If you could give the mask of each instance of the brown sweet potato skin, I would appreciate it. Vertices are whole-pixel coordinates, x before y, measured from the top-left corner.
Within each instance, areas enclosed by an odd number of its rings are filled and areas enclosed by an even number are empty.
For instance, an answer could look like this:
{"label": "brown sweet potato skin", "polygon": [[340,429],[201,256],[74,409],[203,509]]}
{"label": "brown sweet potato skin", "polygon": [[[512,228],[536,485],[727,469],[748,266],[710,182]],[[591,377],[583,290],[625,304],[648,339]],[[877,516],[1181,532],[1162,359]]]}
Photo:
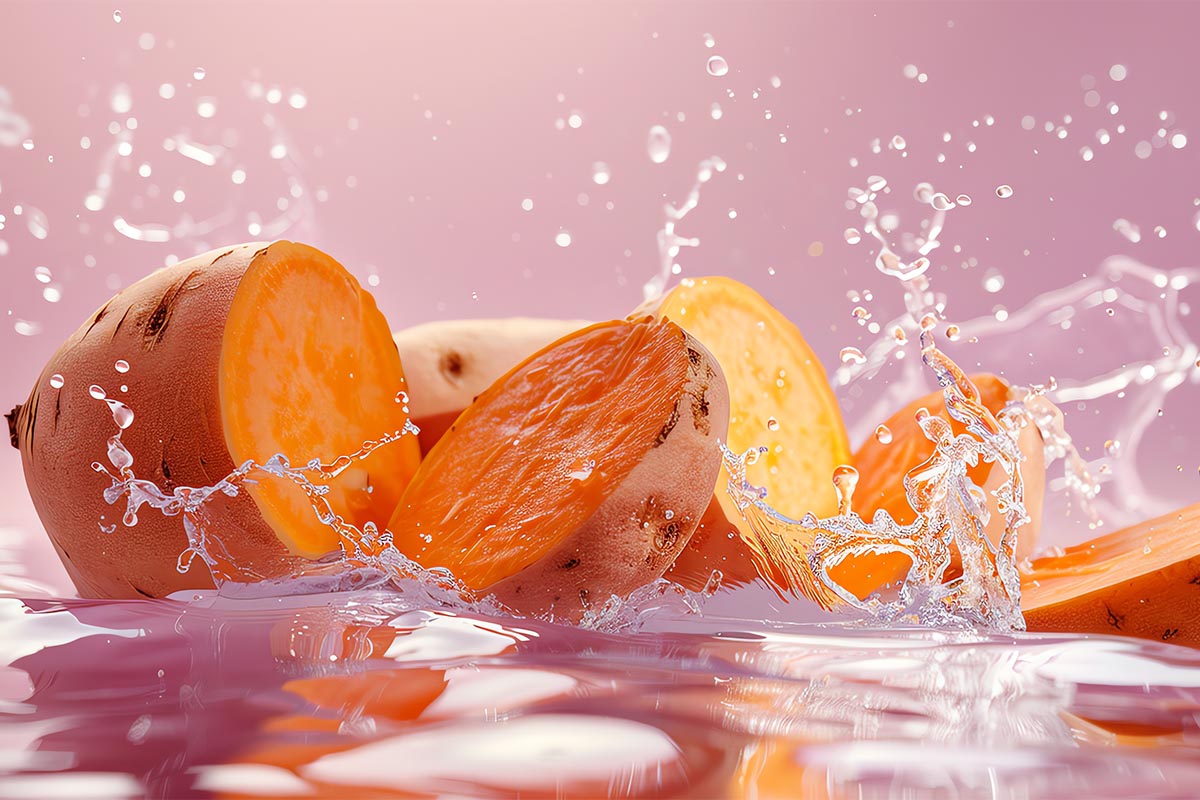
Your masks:
{"label": "brown sweet potato skin", "polygon": [[[160,597],[179,590],[213,587],[208,568],[198,558],[186,574],[177,573],[174,564],[187,543],[182,520],[143,506],[136,527],[123,526],[124,501],[109,506],[102,495],[110,480],[90,467],[94,461],[108,466],[107,441],[118,430],[107,404],[88,395],[94,383],[135,411],[135,422],[123,433],[123,441],[134,457],[133,471],[169,493],[177,486],[211,486],[233,470],[224,435],[217,377],[226,317],[243,274],[264,243],[250,243],[209,252],[155,272],[120,292],[87,320],[50,359],[27,402],[18,409],[11,424],[33,503],[51,540],[80,594],[85,597]],[[244,493],[234,498],[218,497],[205,507],[224,544],[250,574],[278,574],[287,550],[262,518],[250,497]],[[66,381],[60,390],[50,386],[49,379],[57,372]],[[120,358],[130,363],[124,375],[113,367]],[[100,529],[116,523],[116,530],[108,535]]]}

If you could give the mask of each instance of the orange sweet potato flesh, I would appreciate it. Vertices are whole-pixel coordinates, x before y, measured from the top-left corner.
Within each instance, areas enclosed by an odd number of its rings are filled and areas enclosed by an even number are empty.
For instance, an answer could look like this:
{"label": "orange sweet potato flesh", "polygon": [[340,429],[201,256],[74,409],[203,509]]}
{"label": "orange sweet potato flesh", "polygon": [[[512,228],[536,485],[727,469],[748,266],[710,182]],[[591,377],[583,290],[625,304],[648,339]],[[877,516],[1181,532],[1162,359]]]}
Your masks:
{"label": "orange sweet potato flesh", "polygon": [[1200,503],[1066,549],[1062,555],[1037,558],[1022,576],[1022,607],[1029,630],[1121,635],[1200,647]]}
{"label": "orange sweet potato flesh", "polygon": [[[93,461],[105,462],[106,442],[117,430],[107,406],[89,396],[88,387],[96,383],[135,410],[135,420],[122,439],[134,457],[133,472],[169,493],[177,486],[208,487],[227,475],[245,458],[265,458],[282,449],[298,464],[314,456],[333,457],[405,422],[402,407],[390,399],[404,384],[386,324],[364,291],[329,257],[303,245],[277,241],[225,247],[157,271],[125,289],[92,315],[49,361],[29,399],[12,417],[13,436],[21,451],[28,487],[39,516],[80,594],[89,597],[163,596],[178,590],[212,587],[212,577],[198,558],[183,575],[176,570],[177,557],[187,544],[181,520],[144,507],[134,528],[121,525],[123,502],[109,506],[101,495],[109,480],[90,469]],[[287,574],[303,555],[334,548],[333,538],[312,531],[313,510],[288,504],[288,497],[263,484],[232,497],[218,496],[205,506],[211,529],[247,577]],[[419,458],[415,437],[381,448],[367,463],[380,472],[377,505],[393,507]],[[385,521],[391,509],[353,503],[344,487],[336,487],[349,506]],[[374,399],[355,399],[360,392],[377,399],[386,389],[389,404],[383,417]],[[371,349],[370,358],[346,360],[348,352]],[[65,384],[57,390],[48,383],[51,375],[62,374]],[[130,363],[125,375],[113,370],[118,359]],[[108,535],[99,528],[115,523],[116,530]],[[345,376],[358,369],[363,381]],[[312,356],[319,345],[326,355]]]}
{"label": "orange sweet potato flesh", "polygon": [[725,436],[729,400],[720,368],[704,348],[676,325],[645,318],[636,322],[616,321],[597,324],[571,334],[523,361],[479,396],[424,459],[388,526],[400,551],[427,567],[446,566],[470,587],[492,593],[517,610],[578,617],[593,601],[603,603],[612,594],[622,595],[662,574],[686,543],[711,497],[721,459],[715,442]]}
{"label": "orange sweet potato flesh", "polygon": [[[673,320],[706,345],[721,365],[730,388],[730,419],[727,445],[736,452],[764,445],[768,450],[749,471],[748,479],[768,490],[767,502],[782,513],[798,518],[810,511],[822,516],[836,513],[836,496],[830,479],[835,468],[850,461],[849,443],[839,408],[822,365],[795,325],[750,287],[723,276],[684,281],[664,297],[654,310],[660,317]],[[782,585],[776,570],[747,545],[741,535],[728,536],[745,525],[721,483],[704,519],[703,526],[666,576],[690,589],[700,589],[715,569],[723,572],[723,585],[741,585],[764,575],[776,585]]]}
{"label": "orange sweet potato flesh", "polygon": [[[226,442],[235,463],[250,459],[261,463],[276,453],[287,454],[297,466],[317,456],[326,461],[356,452],[364,442],[403,429],[409,413],[397,394],[408,387],[389,327],[370,296],[342,266],[313,247],[281,242],[261,253],[250,265],[230,309],[222,348],[219,383]],[[407,436],[378,450],[324,484],[330,488],[326,497],[334,511],[359,528],[369,520],[381,526],[389,518],[420,459],[417,440]],[[339,547],[335,532],[318,520],[304,492],[289,480],[259,475],[249,490],[264,517],[292,553],[312,559]]]}

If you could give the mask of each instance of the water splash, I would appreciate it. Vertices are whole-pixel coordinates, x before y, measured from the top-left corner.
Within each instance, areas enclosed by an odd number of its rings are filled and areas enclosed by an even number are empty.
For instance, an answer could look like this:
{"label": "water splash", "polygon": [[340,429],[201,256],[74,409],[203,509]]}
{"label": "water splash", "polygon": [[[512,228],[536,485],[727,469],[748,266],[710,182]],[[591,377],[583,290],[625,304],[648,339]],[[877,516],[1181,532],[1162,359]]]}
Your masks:
{"label": "water splash", "polygon": [[659,273],[650,279],[643,287],[644,300],[650,303],[661,298],[671,277],[681,271],[675,260],[683,247],[697,247],[701,241],[694,237],[683,237],[676,233],[676,226],[699,204],[701,189],[714,175],[726,171],[726,161],[715,155],[700,161],[695,182],[683,204],[679,206],[669,203],[664,206],[665,221],[657,236],[660,265]]}
{"label": "water splash", "polygon": [[[960,205],[925,181],[914,188],[914,200],[933,209],[933,214],[920,222],[919,233],[904,233],[898,237],[898,255],[882,225],[876,192],[870,187],[887,183],[882,177],[871,176],[866,190],[852,187],[849,192],[863,219],[863,231],[875,238],[879,251],[875,264],[878,271],[897,280],[901,286],[906,313],[879,328],[892,334],[882,335],[861,350],[861,357],[843,358],[833,377],[836,385],[846,387],[876,378],[883,370],[898,363],[899,375],[890,382],[891,392],[881,393],[874,389],[866,395],[877,399],[859,417],[864,425],[887,416],[897,397],[910,398],[924,394],[926,374],[915,360],[900,358],[907,341],[931,330],[944,318],[948,300],[945,294],[934,292],[928,269],[932,265],[929,256],[940,247],[948,212]],[[1100,514],[1094,502],[1100,490],[1098,480],[1066,432],[1061,413],[1035,409],[1028,412],[1045,440],[1047,464],[1060,459],[1064,465],[1061,486],[1068,490],[1095,528],[1100,524]],[[1028,330],[1024,311],[957,323],[946,328],[951,339],[957,339],[965,329],[977,338]],[[1048,403],[1067,402],[1070,398],[1056,391],[1056,384],[1051,380],[1036,396],[1045,395]],[[989,273],[984,282],[988,291],[998,291],[1003,285],[1003,275]],[[1045,293],[1031,304],[1047,315],[1052,309],[1043,301],[1059,293]],[[1012,188],[1005,184],[996,189],[1001,200],[1012,196]],[[1058,296],[1052,308],[1063,308],[1066,299]],[[1114,275],[1107,280],[1115,283],[1121,277]],[[1075,286],[1095,283],[1085,280]]]}
{"label": "water splash", "polygon": [[[765,492],[747,481],[746,468],[755,458],[722,451],[729,479],[727,490],[752,531],[746,542],[759,557],[779,568],[790,590],[829,610],[857,611],[879,625],[903,622],[937,626],[972,626],[1002,630],[1024,630],[1020,607],[1020,582],[1015,559],[1018,529],[1029,521],[1024,505],[1019,434],[1045,402],[1041,395],[1030,393],[1032,404],[1013,402],[995,416],[982,404],[979,392],[963,371],[934,344],[931,330],[921,332],[922,358],[939,380],[950,416],[965,426],[967,433],[955,435],[948,420],[921,410],[916,417],[923,434],[936,446],[933,456],[904,475],[906,498],[918,517],[911,525],[900,525],[882,508],[868,524],[853,509],[853,493],[858,475],[852,467],[838,467],[833,477],[840,501],[837,515],[822,520],[810,513],[797,522],[782,515],[765,503]],[[836,580],[830,571],[849,558],[898,552],[912,560],[906,578],[886,596],[882,590],[862,599]],[[1005,525],[998,545],[993,545],[986,534],[991,513],[986,495],[968,476],[968,469],[982,460],[1000,466],[1005,479],[993,493]],[[946,576],[955,551],[959,556],[963,573],[953,577]]]}

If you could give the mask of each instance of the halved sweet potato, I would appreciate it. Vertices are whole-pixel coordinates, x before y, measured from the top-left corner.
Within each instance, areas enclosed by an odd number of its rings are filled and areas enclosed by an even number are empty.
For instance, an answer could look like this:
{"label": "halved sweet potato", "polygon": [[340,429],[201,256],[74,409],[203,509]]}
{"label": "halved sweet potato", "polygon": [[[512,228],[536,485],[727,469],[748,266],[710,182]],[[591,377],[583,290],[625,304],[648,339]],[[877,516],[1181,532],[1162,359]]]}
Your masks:
{"label": "halved sweet potato", "polygon": [[393,337],[400,354],[409,384],[410,406],[414,423],[419,427],[422,452],[428,452],[463,410],[493,382],[525,358],[563,336],[591,324],[585,321],[527,318],[475,319],[429,322],[396,332]]}
{"label": "halved sweet potato", "polygon": [[673,323],[645,320],[601,323],[573,333],[527,359],[497,381],[469,406],[423,461],[389,524],[397,549],[427,567],[445,566],[472,588],[491,594],[518,610],[576,619],[591,605],[628,592],[662,574],[686,544],[711,497],[721,462],[716,442],[725,436],[729,396],[718,364],[699,343]]}
{"label": "halved sweet potato", "polygon": [[[91,469],[92,462],[106,463],[107,442],[118,430],[108,406],[88,395],[93,383],[135,411],[136,421],[122,433],[122,441],[134,458],[133,472],[169,493],[179,486],[212,486],[247,458],[262,462],[281,451],[296,464],[356,452],[364,442],[401,429],[407,421],[406,407],[395,399],[406,385],[388,327],[369,294],[332,258],[306,245],[280,242],[244,244],[206,253],[145,277],[106,303],[54,354],[28,400],[9,417],[14,441],[21,450],[29,490],[44,526],[81,595],[97,597],[162,596],[178,590],[213,586],[212,577],[201,564],[181,575],[175,565],[187,543],[181,519],[143,508],[135,527],[123,526],[124,502],[108,506],[102,495],[108,480]],[[210,533],[220,540],[241,578],[287,573],[298,560],[338,548],[336,534],[318,520],[303,492],[288,480],[255,475],[257,482],[235,497],[215,496],[205,507]],[[420,457],[416,437],[402,437],[329,482],[331,505],[350,522],[387,521]]]}
{"label": "halved sweet potato", "polygon": [[[676,322],[708,347],[725,373],[730,393],[730,419],[727,446],[736,453],[759,445],[767,448],[749,475],[752,481],[768,490],[767,501],[779,511],[797,518],[810,511],[822,516],[837,513],[836,496],[830,479],[835,468],[850,461],[850,449],[842,417],[823,367],[794,324],[751,288],[726,277],[711,277],[683,281],[657,304],[656,315]],[[716,491],[716,503],[705,517],[705,535],[694,539],[666,576],[693,590],[703,586],[715,568],[722,571],[727,586],[754,581],[761,572],[780,587],[782,580],[769,560],[746,544],[752,535],[721,484]],[[730,537],[729,532],[746,532]]]}
{"label": "halved sweet potato", "polygon": [[1200,647],[1200,503],[1069,548],[1063,554],[1034,559],[1031,569],[1022,574],[1022,607],[1029,630],[1123,635]]}

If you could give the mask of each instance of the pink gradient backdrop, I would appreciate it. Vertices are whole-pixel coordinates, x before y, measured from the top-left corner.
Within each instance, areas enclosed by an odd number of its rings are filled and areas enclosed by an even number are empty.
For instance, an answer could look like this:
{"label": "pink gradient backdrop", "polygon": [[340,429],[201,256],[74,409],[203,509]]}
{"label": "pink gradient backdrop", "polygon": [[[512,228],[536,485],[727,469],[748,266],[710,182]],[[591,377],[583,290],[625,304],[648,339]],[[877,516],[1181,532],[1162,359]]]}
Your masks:
{"label": "pink gradient backdrop", "polygon": [[[844,207],[847,188],[882,173],[895,188],[905,230],[920,218],[910,190],[921,179],[976,202],[952,211],[933,272],[954,320],[975,317],[999,303],[1013,310],[1122,252],[1164,270],[1195,265],[1200,136],[1192,54],[1200,7],[1191,4],[681,3],[442,4],[15,2],[0,4],[0,83],[31,128],[34,149],[0,144],[0,191],[4,324],[0,326],[0,399],[6,409],[24,398],[46,359],[90,311],[167,258],[250,238],[250,213],[269,221],[282,194],[297,218],[283,234],[330,251],[363,280],[378,275],[376,296],[395,328],[438,318],[526,315],[601,318],[623,315],[641,300],[641,285],[657,268],[655,242],[664,200],[682,201],[701,158],[719,154],[729,166],[706,187],[700,207],[680,228],[703,243],[679,257],[686,276],[726,273],[752,284],[798,322],[827,366],[866,333],[853,322],[846,290],[872,288],[876,320],[887,320],[900,309],[896,288],[874,270],[871,250],[843,242],[842,230],[860,221]],[[1172,396],[1153,432],[1146,471],[1179,503],[1198,498],[1194,379]],[[1039,332],[1020,356],[988,361],[986,343],[959,355],[1024,382],[1078,370],[1079,355]],[[200,219],[231,210],[213,231],[160,244],[131,241],[113,230],[113,217],[175,225],[184,214]],[[0,526],[37,532],[15,450],[0,456]],[[105,151],[118,140],[106,127],[116,120],[134,151],[114,161],[112,194],[99,212],[84,208]],[[53,589],[69,590],[40,534],[7,546]],[[209,168],[162,149],[162,140],[178,133],[213,144],[234,131],[225,156]],[[1117,347],[1124,328],[1074,330],[1070,341],[1092,354]],[[1068,410],[1081,445],[1095,451],[1107,436],[1091,409]],[[1191,135],[1186,148],[1159,147],[1145,160],[1134,151],[1161,126]],[[664,124],[674,137],[669,161],[655,166],[646,155],[647,132]],[[33,273],[49,266],[63,299],[48,304]],[[46,213],[49,235],[39,240],[27,230],[30,205]],[[869,142],[904,135],[908,152],[871,153]],[[994,267],[1008,280],[998,295],[982,291],[983,274]],[[1140,244],[1112,231],[1121,216],[1142,226]],[[115,114],[110,96],[121,83],[129,86],[131,109]],[[282,103],[249,97],[255,83],[282,89]],[[717,53],[729,62],[728,76],[706,75],[705,61]],[[590,178],[594,161],[607,162],[613,179],[601,187]],[[42,333],[23,337],[13,330],[15,318],[38,322]],[[1086,75],[1103,98],[1096,108],[1084,103]],[[195,109],[202,97],[214,98],[217,113],[206,120]],[[1065,140],[1041,129],[1071,115]],[[275,135],[288,144],[287,159],[271,158]],[[910,63],[929,76],[924,84],[901,74]],[[1112,64],[1128,66],[1125,81],[1109,79]],[[574,237],[567,249],[553,242],[562,227]],[[303,109],[288,106],[294,88],[307,98]],[[1005,182],[1017,193],[1000,201],[993,190]],[[1103,147],[1093,135],[1102,126],[1115,133]],[[577,110],[580,128],[554,124]],[[240,187],[228,177],[235,166],[248,174]],[[177,88],[171,100],[158,96],[164,81]],[[1085,143],[1097,152],[1089,164],[1078,153]]]}

